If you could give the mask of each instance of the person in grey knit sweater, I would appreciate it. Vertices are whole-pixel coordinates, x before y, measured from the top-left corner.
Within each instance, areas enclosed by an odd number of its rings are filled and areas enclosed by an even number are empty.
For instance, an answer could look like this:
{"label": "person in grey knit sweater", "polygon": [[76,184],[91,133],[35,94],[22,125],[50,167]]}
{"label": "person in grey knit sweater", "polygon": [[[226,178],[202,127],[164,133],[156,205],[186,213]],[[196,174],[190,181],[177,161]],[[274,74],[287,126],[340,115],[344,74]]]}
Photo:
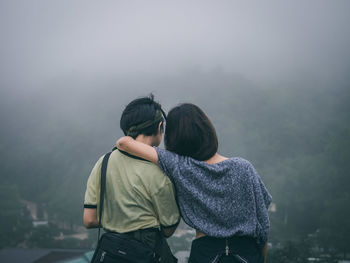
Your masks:
{"label": "person in grey knit sweater", "polygon": [[218,262],[240,262],[259,263],[266,262],[267,244],[269,229],[268,207],[272,199],[264,184],[251,163],[240,157],[227,158],[217,153],[218,141],[215,129],[210,120],[200,108],[194,104],[186,103],[175,107],[169,113],[166,121],[165,140],[166,150],[141,143],[128,136],[120,138],[117,142],[117,148],[150,161],[158,165],[171,180],[175,187],[178,205],[184,222],[196,230],[196,237],[192,244],[189,262],[193,263]]}

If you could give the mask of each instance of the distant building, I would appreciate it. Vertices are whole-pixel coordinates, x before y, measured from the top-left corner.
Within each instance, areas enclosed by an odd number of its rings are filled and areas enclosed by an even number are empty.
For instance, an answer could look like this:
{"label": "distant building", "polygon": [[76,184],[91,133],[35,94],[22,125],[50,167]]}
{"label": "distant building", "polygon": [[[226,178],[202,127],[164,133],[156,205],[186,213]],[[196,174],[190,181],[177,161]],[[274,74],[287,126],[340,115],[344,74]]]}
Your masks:
{"label": "distant building", "polygon": [[44,226],[48,226],[48,213],[44,210],[43,205],[40,205],[34,202],[33,202],[26,200],[21,200],[22,202],[26,207],[30,214],[31,219],[34,227]]}

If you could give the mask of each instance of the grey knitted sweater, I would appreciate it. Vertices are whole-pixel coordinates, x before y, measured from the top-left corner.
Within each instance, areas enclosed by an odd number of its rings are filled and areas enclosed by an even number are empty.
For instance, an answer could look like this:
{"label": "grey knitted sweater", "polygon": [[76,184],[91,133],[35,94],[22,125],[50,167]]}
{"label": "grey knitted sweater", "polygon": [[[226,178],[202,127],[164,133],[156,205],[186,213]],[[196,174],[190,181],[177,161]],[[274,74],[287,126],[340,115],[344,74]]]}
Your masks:
{"label": "grey knitted sweater", "polygon": [[158,153],[159,162],[159,166],[172,181],[175,185],[178,204],[183,220],[191,227],[197,229],[210,236],[217,237],[244,236],[256,238],[258,244],[263,246],[268,239],[269,229],[268,207],[271,201],[271,196],[265,187],[260,177],[250,162],[242,158],[231,158],[216,164],[208,164],[205,162],[196,160],[190,157],[181,156],[166,150],[155,147]]}

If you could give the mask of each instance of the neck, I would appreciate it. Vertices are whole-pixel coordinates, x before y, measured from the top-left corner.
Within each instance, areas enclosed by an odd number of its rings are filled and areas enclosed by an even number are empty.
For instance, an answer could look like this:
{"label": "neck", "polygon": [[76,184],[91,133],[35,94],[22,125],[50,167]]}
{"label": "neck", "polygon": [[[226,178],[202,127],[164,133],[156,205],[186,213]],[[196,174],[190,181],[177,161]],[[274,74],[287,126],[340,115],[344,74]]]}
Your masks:
{"label": "neck", "polygon": [[206,161],[206,163],[210,164],[214,164],[219,163],[227,159],[228,159],[228,158],[221,155],[217,153],[216,154]]}
{"label": "neck", "polygon": [[154,141],[153,136],[146,136],[141,134],[139,135],[135,138],[136,141],[141,142],[148,145],[152,146],[156,146],[154,145]]}

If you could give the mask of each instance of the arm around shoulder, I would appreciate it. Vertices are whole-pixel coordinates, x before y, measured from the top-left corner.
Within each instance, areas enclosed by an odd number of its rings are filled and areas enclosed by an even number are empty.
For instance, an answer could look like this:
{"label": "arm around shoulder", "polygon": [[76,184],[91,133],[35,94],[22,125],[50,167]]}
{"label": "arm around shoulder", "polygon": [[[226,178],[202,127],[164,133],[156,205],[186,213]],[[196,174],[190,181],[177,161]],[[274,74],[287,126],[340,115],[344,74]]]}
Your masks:
{"label": "arm around shoulder", "polygon": [[151,146],[144,143],[138,141],[129,136],[124,136],[118,140],[116,144],[117,148],[123,151],[127,152],[132,155],[137,156],[152,162],[156,164],[158,164],[158,154],[156,150]]}

